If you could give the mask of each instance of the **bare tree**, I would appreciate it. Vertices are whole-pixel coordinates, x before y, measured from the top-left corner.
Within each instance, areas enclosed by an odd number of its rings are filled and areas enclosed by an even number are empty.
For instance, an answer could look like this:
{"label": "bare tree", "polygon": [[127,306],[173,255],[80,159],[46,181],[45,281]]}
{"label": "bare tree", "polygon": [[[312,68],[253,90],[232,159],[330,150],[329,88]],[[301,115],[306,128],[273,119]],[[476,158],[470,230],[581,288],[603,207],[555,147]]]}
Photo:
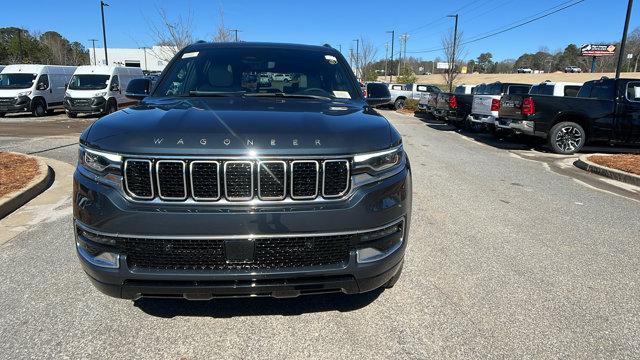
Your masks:
{"label": "bare tree", "polygon": [[180,50],[194,42],[192,12],[190,8],[186,17],[180,15],[172,21],[163,8],[157,8],[159,22],[150,23],[149,26],[151,32],[151,36],[158,47],[148,49],[154,56],[165,61],[171,60]]}
{"label": "bare tree", "polygon": [[368,39],[362,36],[360,36],[357,52],[355,49],[351,49],[349,56],[350,63],[356,68],[356,76],[364,81],[373,81],[377,79],[377,75],[373,66],[375,58],[377,54],[377,50],[373,43]]}
{"label": "bare tree", "polygon": [[441,41],[446,61],[449,65],[447,69],[442,73],[443,78],[448,89],[452,91],[454,83],[459,74],[459,66],[457,66],[460,61],[464,56],[462,54],[464,50],[461,44],[462,40],[462,32],[459,31],[454,42],[454,34],[451,33],[443,36]]}
{"label": "bare tree", "polygon": [[216,34],[214,37],[213,41],[216,42],[228,42],[232,41],[232,39],[231,32],[227,29],[225,28],[224,21],[224,12],[222,7],[220,7],[219,12],[219,21]]}

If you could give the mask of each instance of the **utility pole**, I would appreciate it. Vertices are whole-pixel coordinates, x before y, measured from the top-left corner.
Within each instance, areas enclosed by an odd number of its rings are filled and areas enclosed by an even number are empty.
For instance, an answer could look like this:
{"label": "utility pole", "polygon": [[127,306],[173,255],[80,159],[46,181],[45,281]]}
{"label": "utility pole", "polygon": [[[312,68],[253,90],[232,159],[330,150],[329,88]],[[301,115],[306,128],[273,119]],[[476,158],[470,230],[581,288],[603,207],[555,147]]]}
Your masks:
{"label": "utility pole", "polygon": [[147,65],[147,57],[146,50],[149,48],[144,46],[143,47],[139,47],[139,49],[143,49],[144,55],[144,61],[145,65],[144,66],[144,70],[146,71],[148,70]]}
{"label": "utility pole", "polygon": [[92,42],[93,53],[93,57],[94,61],[93,60],[93,65],[97,65],[97,61],[96,54],[95,45],[96,41],[99,41],[96,39],[90,39],[88,40]]}
{"label": "utility pole", "polygon": [[22,63],[23,59],[22,39],[22,29],[18,29],[18,38],[19,58],[19,62]]}
{"label": "utility pole", "polygon": [[342,53],[342,45],[341,44],[337,45],[339,46],[339,52]]}
{"label": "utility pole", "polygon": [[[352,41],[356,41],[356,59],[355,57],[356,65],[356,77],[358,77],[360,72],[359,63],[359,39],[355,39]],[[361,77],[361,74],[360,75]]]}
{"label": "utility pole", "polygon": [[[405,33],[406,34],[401,35],[400,38],[401,42],[400,44],[401,46],[399,54],[398,69],[398,76],[400,75],[401,63],[403,63],[403,66],[406,59],[406,45],[409,35]],[[403,49],[404,51],[404,59],[403,56]]]}
{"label": "utility pole", "polygon": [[[390,56],[391,54],[390,61],[393,62],[394,46],[395,30],[391,30],[393,31],[388,31],[386,32],[391,34],[391,51]],[[389,75],[389,82],[392,82],[392,75]]]}
{"label": "utility pole", "polygon": [[105,56],[105,65],[108,65],[107,44],[106,39],[106,37],[105,20],[104,15],[104,7],[106,6],[110,6],[102,0],[100,1],[101,7],[102,24],[103,36],[103,40]]}
{"label": "utility pole", "polygon": [[[451,62],[449,65],[449,78],[451,78],[451,74],[453,73],[455,66],[456,54],[457,38],[458,18],[458,14],[454,14],[456,15],[447,15],[447,17],[451,17],[455,18],[454,33],[453,42],[452,55],[450,60]],[[449,90],[451,93],[452,89],[452,85],[453,85],[451,81],[449,81]]]}
{"label": "utility pole", "polygon": [[349,51],[349,64],[351,69],[353,70],[353,48],[350,48]]}
{"label": "utility pole", "polygon": [[238,39],[238,32],[241,32],[241,30],[237,29],[231,29],[228,31],[234,32],[235,34],[235,42],[236,42],[240,41]]}
{"label": "utility pole", "polygon": [[629,0],[626,15],[622,37],[620,46],[615,78],[619,80],[621,68],[623,63],[623,58],[625,55],[625,48],[631,12],[633,4],[633,0]]}
{"label": "utility pole", "polygon": [[385,78],[387,76],[388,68],[388,58],[389,42],[385,43],[385,69],[384,74]]}

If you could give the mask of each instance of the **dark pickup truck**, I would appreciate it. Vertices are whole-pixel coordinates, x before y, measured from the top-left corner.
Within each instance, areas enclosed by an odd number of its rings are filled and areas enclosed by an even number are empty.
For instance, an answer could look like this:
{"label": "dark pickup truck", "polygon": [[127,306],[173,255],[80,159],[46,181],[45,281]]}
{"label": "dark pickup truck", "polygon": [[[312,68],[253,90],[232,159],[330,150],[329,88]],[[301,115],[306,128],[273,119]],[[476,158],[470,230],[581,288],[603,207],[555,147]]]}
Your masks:
{"label": "dark pickup truck", "polygon": [[576,97],[560,97],[544,95],[504,95],[501,99],[499,117],[520,124],[518,131],[530,135],[544,137],[553,151],[562,154],[571,154],[579,151],[588,142],[605,142],[623,144],[640,144],[640,79],[613,79],[603,78],[587,82],[581,87]]}
{"label": "dark pickup truck", "polygon": [[451,123],[456,126],[460,126],[471,112],[472,104],[476,86],[474,85],[460,85],[455,88],[453,93],[442,93],[438,95],[434,116],[441,118]]}

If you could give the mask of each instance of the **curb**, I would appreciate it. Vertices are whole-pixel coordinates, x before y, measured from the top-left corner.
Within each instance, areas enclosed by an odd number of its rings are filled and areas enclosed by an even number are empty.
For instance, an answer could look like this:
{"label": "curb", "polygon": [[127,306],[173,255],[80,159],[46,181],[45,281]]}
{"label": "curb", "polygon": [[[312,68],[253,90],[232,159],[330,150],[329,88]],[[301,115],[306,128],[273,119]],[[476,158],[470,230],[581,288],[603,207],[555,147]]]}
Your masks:
{"label": "curb", "polygon": [[19,154],[30,157],[35,158],[38,163],[39,169],[39,175],[32,179],[30,183],[22,189],[6,195],[0,198],[0,220],[31,200],[48,188],[54,175],[52,170],[43,159],[38,157],[21,154]]}
{"label": "curb", "polygon": [[[588,155],[581,155],[574,163],[575,166],[586,171],[626,183],[637,186],[640,186],[640,176],[603,166],[592,162],[587,159],[588,157],[596,154],[590,154]],[[598,155],[605,155],[603,154],[597,154]]]}

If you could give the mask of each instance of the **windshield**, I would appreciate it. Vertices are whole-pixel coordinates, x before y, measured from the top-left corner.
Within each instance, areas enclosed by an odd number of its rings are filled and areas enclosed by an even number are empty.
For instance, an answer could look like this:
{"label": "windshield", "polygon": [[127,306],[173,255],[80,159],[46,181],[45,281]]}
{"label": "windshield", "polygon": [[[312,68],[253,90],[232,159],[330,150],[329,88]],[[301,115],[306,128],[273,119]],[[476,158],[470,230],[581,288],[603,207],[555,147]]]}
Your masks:
{"label": "windshield", "polygon": [[31,74],[19,73],[15,74],[11,73],[0,74],[0,89],[26,89],[31,88],[36,77],[36,74]]}
{"label": "windshield", "polygon": [[342,59],[323,52],[297,49],[240,48],[211,48],[198,51],[184,53],[176,60],[158,85],[154,93],[155,96],[214,96],[218,94],[225,94],[229,96],[249,95],[262,96],[280,95],[311,96],[344,99],[354,99],[360,96]]}
{"label": "windshield", "polygon": [[70,80],[68,88],[72,90],[93,90],[106,89],[110,76],[108,75],[82,74],[84,75],[74,75]]}

